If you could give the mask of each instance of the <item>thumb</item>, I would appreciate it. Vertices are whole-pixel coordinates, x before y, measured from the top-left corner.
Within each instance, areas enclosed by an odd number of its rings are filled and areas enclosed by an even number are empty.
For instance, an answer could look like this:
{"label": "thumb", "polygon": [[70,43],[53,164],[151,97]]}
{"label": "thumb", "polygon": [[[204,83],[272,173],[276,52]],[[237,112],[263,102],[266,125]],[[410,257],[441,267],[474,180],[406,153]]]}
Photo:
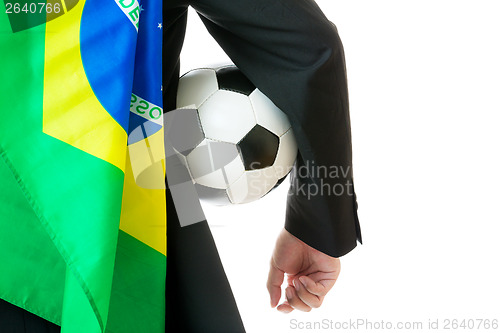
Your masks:
{"label": "thumb", "polygon": [[270,269],[267,282],[267,287],[270,297],[271,307],[275,308],[278,304],[281,297],[281,285],[283,284],[284,276],[284,272],[277,268],[273,259],[271,262]]}

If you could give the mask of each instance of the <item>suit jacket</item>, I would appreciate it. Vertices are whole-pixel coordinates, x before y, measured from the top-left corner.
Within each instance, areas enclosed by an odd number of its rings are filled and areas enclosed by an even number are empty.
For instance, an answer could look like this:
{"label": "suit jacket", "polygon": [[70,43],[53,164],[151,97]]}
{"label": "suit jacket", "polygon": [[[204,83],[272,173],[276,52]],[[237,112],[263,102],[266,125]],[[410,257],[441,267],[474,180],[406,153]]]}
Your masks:
{"label": "suit jacket", "polygon": [[[289,117],[299,148],[299,154],[291,178],[292,182],[287,203],[285,229],[309,245],[331,256],[339,257],[351,251],[361,239],[356,200],[353,185],[351,139],[346,71],[343,47],[336,28],[325,16],[313,0],[202,0],[182,1],[164,1],[164,53],[163,58],[164,110],[173,110],[176,106],[176,96],[179,74],[179,56],[183,43],[187,17],[187,6],[191,5],[199,14],[207,29],[243,73]],[[167,228],[168,237],[167,282],[167,328],[181,327],[184,332],[244,332],[243,327],[206,221],[182,229],[179,225],[173,204],[169,196]]]}

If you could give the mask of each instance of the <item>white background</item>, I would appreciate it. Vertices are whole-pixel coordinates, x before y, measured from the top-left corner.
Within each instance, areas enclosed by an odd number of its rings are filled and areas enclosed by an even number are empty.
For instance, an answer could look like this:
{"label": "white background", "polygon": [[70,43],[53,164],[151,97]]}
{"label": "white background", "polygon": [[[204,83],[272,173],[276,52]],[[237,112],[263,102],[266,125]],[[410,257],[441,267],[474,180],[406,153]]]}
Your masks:
{"label": "white background", "polygon": [[[291,320],[310,321],[332,320],[340,322],[361,319],[373,322],[422,321],[426,332],[429,319],[439,319],[442,329],[445,319],[500,319],[500,250],[499,177],[500,109],[500,25],[498,1],[400,1],[346,1],[322,0],[317,2],[336,25],[344,44],[348,70],[354,157],[354,172],[364,244],[342,258],[342,274],[321,308],[308,313],[281,314],[270,308],[266,287],[268,264],[276,237],[283,225],[287,185],[281,187],[256,203],[231,207],[205,207],[221,257],[248,332],[310,332],[314,330],[291,329]],[[227,61],[227,57],[205,30],[195,13],[191,11],[187,36],[182,55],[182,71]]]}

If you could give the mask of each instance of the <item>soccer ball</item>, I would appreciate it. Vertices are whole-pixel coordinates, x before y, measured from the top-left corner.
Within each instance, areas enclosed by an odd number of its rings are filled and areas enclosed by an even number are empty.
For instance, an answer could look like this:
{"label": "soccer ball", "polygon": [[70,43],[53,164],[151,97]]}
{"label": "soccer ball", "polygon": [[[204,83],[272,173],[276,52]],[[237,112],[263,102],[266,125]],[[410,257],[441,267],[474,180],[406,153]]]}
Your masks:
{"label": "soccer ball", "polygon": [[181,162],[188,170],[199,197],[204,201],[217,205],[238,204],[254,201],[262,197],[283,181],[291,170],[297,156],[297,145],[287,116],[279,109],[234,66],[226,66],[218,68],[205,68],[192,70],[180,78],[177,97],[177,108],[182,109],[174,119],[169,136],[173,147]]}

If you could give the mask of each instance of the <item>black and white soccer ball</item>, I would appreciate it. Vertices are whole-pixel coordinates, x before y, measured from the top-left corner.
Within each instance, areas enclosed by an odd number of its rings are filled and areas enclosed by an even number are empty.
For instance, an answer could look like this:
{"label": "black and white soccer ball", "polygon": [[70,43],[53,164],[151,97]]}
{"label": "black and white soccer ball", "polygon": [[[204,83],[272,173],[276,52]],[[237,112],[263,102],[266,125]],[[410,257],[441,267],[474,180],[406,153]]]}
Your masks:
{"label": "black and white soccer ball", "polygon": [[267,97],[258,89],[233,65],[217,68],[205,68],[192,70],[180,78],[177,99],[177,109],[182,108],[181,115],[171,127],[172,144],[181,161],[187,168],[200,199],[217,205],[238,204],[254,201],[262,197],[283,181],[291,170],[297,155],[297,146],[290,123],[286,115]]}

